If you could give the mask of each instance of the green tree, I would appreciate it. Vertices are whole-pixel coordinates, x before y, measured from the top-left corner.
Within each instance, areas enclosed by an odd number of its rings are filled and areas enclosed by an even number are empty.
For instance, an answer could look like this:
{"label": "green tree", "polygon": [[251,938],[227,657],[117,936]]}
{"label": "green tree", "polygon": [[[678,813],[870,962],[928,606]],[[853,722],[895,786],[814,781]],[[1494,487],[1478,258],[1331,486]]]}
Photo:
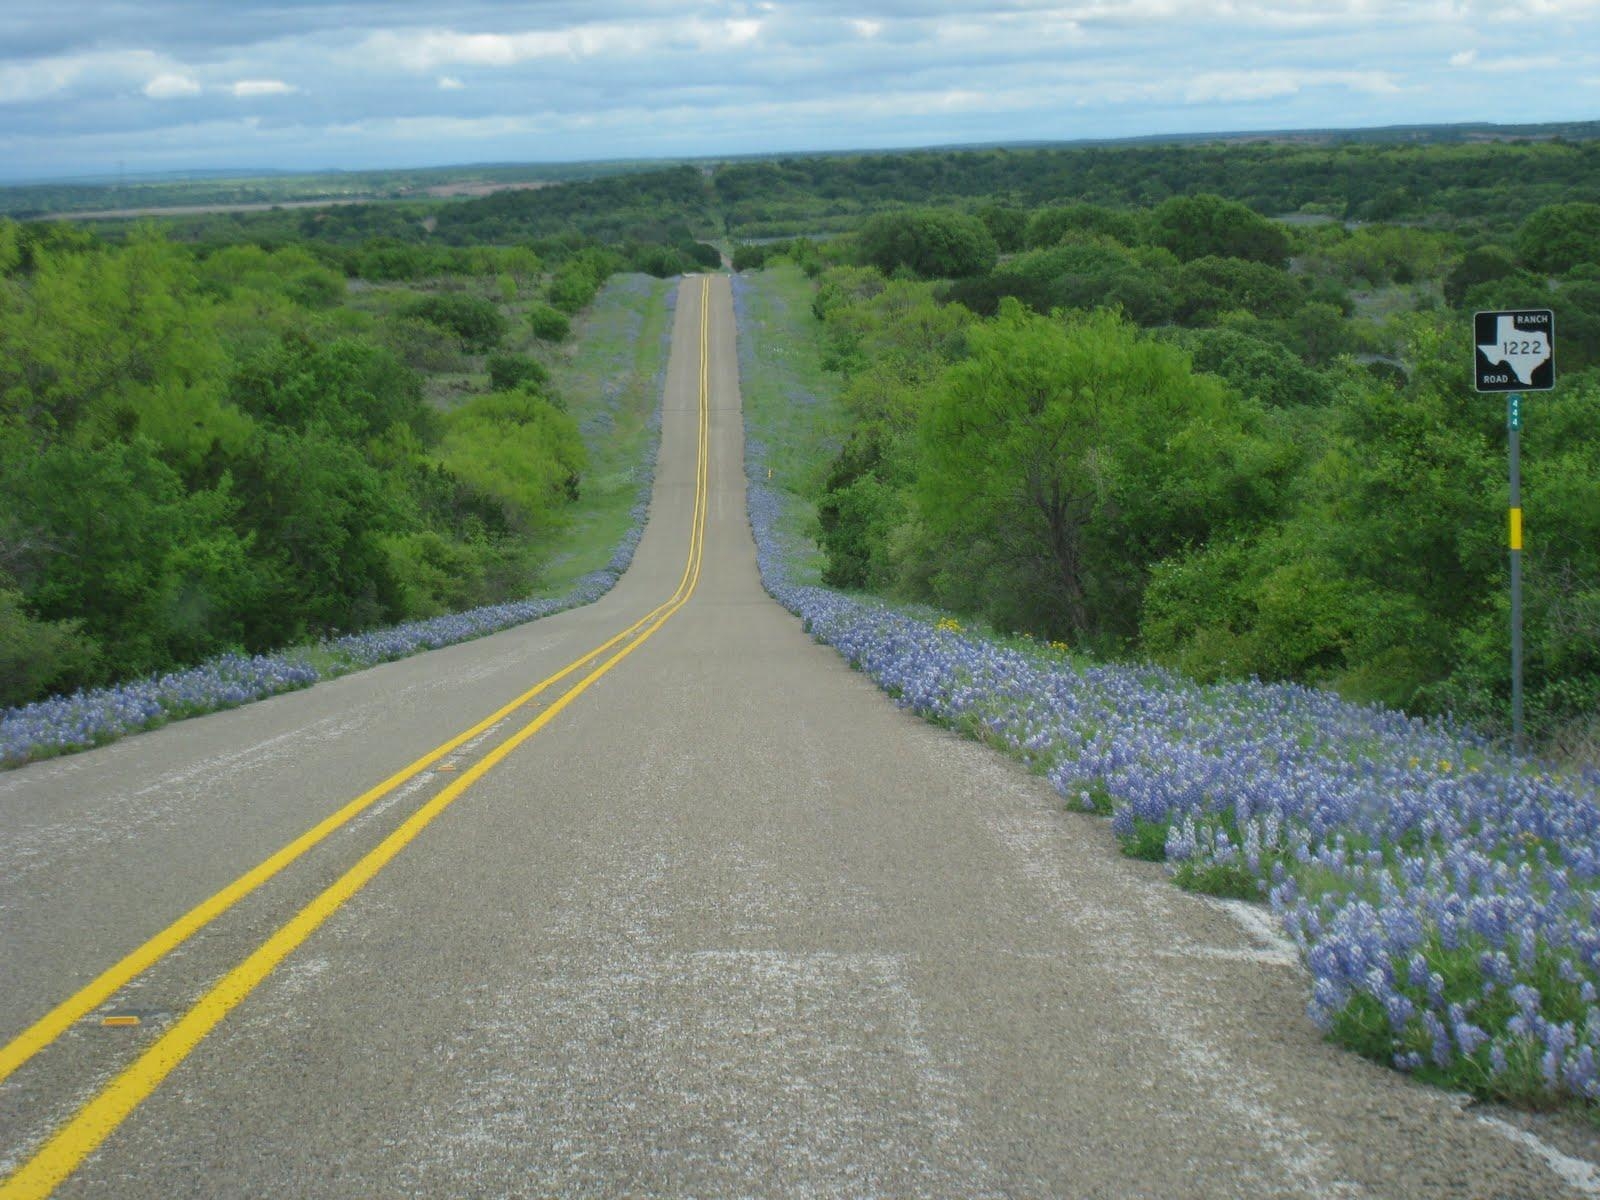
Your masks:
{"label": "green tree", "polygon": [[1461,307],[1469,291],[1483,284],[1498,282],[1515,272],[1516,264],[1511,252],[1500,246],[1492,243],[1470,249],[1463,257],[1462,261],[1449,271],[1443,283],[1444,299],[1453,308]]}
{"label": "green tree", "polygon": [[1010,253],[1023,249],[1025,232],[1029,221],[1028,213],[1024,210],[996,204],[987,204],[978,208],[976,215],[989,231],[1001,253]]}
{"label": "green tree", "polygon": [[1240,513],[1271,508],[1284,467],[1279,452],[1257,433],[1257,414],[1213,378],[1194,375],[1181,351],[1140,336],[1135,327],[1111,313],[1089,314],[1063,322],[1031,314],[1007,301],[996,320],[970,330],[971,356],[952,366],[918,425],[921,457],[915,494],[919,516],[934,537],[970,550],[959,574],[969,574],[985,559],[991,614],[1004,623],[1090,640],[1129,635],[1148,566],[1181,545],[1199,540]]}
{"label": "green tree", "polygon": [[544,397],[523,390],[479,396],[447,415],[445,433],[439,448],[440,459],[450,472],[499,505],[508,529],[525,536],[541,533],[560,523],[562,507],[578,495],[582,472],[587,468],[587,452],[574,420]]}
{"label": "green tree", "polygon": [[275,647],[311,634],[358,630],[405,616],[404,594],[384,546],[384,536],[406,528],[411,520],[406,499],[352,444],[318,424],[304,431],[266,429],[233,467],[239,504],[237,521],[252,535],[265,579],[263,600],[251,607],[244,640],[253,648]]}
{"label": "green tree", "polygon": [[1261,216],[1245,205],[1213,194],[1174,197],[1159,205],[1152,215],[1151,228],[1153,239],[1184,261],[1210,257],[1245,259],[1279,268],[1286,266],[1291,245],[1290,237],[1281,225]]}
{"label": "green tree", "polygon": [[1125,245],[1131,245],[1140,240],[1140,223],[1138,217],[1130,212],[1094,204],[1082,203],[1036,210],[1028,220],[1024,243],[1030,248],[1047,248],[1055,245],[1070,235],[1090,235],[1110,238]]}
{"label": "green tree", "polygon": [[261,581],[249,560],[250,538],[231,527],[241,508],[226,479],[213,489],[189,491],[147,440],[137,439],[86,447],[61,442],[33,451],[13,445],[0,465],[0,506],[6,513],[9,568],[32,616],[64,632],[66,623],[99,645],[98,667],[111,679],[162,668],[242,640],[245,616],[261,599]]}
{"label": "green tree", "polygon": [[289,330],[277,342],[241,364],[228,386],[228,397],[240,409],[261,420],[299,431],[319,423],[346,437],[358,438],[380,433],[397,423],[425,429],[432,416],[423,404],[420,380],[387,350],[348,337],[320,345],[301,330]]}
{"label": "green tree", "polygon": [[476,352],[491,350],[498,345],[507,330],[506,320],[494,303],[481,297],[465,293],[442,293],[421,298],[402,309],[402,314],[428,322],[455,333],[465,350]]}
{"label": "green tree", "polygon": [[543,341],[554,342],[564,341],[570,334],[570,323],[566,314],[552,305],[536,303],[529,307],[528,318],[534,336]]}
{"label": "green tree", "polygon": [[1589,202],[1571,202],[1544,206],[1530,215],[1520,228],[1517,237],[1517,249],[1522,261],[1533,270],[1549,274],[1563,274],[1582,264],[1600,263],[1600,204]]}
{"label": "green tree", "polygon": [[1182,334],[1179,344],[1191,351],[1195,369],[1219,376],[1241,395],[1255,398],[1268,408],[1290,408],[1302,405],[1322,406],[1332,402],[1333,391],[1328,378],[1308,367],[1280,343],[1238,329],[1214,328]]}
{"label": "green tree", "polygon": [[888,274],[904,267],[922,278],[956,278],[981,274],[992,268],[999,254],[995,239],[979,218],[952,210],[925,209],[883,213],[869,219],[858,233],[858,249],[863,261]]}
{"label": "green tree", "polygon": [[1173,277],[1177,263],[1166,250],[1131,249],[1104,235],[1068,234],[1051,248],[1025,252],[999,265],[990,276],[958,281],[948,287],[945,297],[982,315],[993,315],[1002,299],[1011,295],[1042,314],[1057,308],[1119,308],[1139,325],[1165,324],[1173,316]]}
{"label": "green tree", "polygon": [[1174,304],[1178,320],[1188,324],[1209,324],[1228,311],[1244,310],[1264,320],[1291,316],[1305,301],[1305,292],[1299,281],[1283,270],[1247,259],[1207,256],[1186,262],[1177,272],[1174,289]]}
{"label": "green tree", "polygon": [[491,390],[498,392],[510,391],[525,387],[531,390],[540,390],[549,378],[549,372],[539,361],[525,356],[508,354],[491,354],[486,364]]}

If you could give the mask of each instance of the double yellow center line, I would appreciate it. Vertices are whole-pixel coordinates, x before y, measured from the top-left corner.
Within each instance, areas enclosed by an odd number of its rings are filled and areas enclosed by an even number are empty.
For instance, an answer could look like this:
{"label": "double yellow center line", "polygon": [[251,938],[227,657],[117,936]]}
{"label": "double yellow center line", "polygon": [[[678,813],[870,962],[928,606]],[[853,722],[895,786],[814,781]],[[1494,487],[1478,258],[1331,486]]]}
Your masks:
{"label": "double yellow center line", "polygon": [[138,948],[0,1050],[1,1081],[135,977],[378,800],[551,687],[609,653],[600,664],[421,807],[206,992],[196,1004],[61,1127],[0,1188],[0,1200],[46,1197],[92,1153],[199,1043],[291,953],[469,788],[548,724],[574,700],[656,633],[693,595],[701,573],[709,486],[709,343],[710,279],[702,278],[700,290],[697,473],[689,552],[684,571],[672,596],[648,614],[481,721],[360,796],[243,875]]}

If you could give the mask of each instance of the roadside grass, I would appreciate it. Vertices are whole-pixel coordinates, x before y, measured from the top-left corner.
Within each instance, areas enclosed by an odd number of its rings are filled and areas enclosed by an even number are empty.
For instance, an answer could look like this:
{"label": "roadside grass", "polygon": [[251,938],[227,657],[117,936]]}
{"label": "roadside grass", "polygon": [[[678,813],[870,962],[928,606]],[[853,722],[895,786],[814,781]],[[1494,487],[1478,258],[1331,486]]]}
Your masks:
{"label": "roadside grass", "polygon": [[1245,681],[1201,685],[1156,666],[1095,663],[1027,637],[1002,637],[935,610],[821,588],[812,496],[841,435],[840,410],[816,357],[806,280],[786,264],[736,282],[751,518],[766,587],[812,633],[917,715],[999,749],[1048,779],[1070,810],[1110,815],[1112,831],[1130,857],[1166,862],[1175,883],[1198,893],[1270,903],[1312,977],[1308,1012],[1333,1041],[1425,1081],[1529,1108],[1563,1110],[1590,1124],[1600,1119],[1600,772],[1576,775],[1500,754],[1468,729],[1347,702],[1310,688]]}
{"label": "roadside grass", "polygon": [[659,403],[668,353],[677,282],[640,275],[613,276],[586,314],[575,325],[572,341],[553,369],[553,389],[578,424],[591,459],[576,501],[565,510],[565,524],[556,536],[543,575],[540,594],[558,594],[583,576],[604,568],[634,522],[634,507],[648,496],[654,444],[659,432]]}
{"label": "roadside grass", "polygon": [[822,367],[820,347],[811,329],[812,283],[797,266],[782,260],[760,273],[758,286],[747,276],[733,276],[734,301],[739,327],[738,347],[742,398],[749,428],[759,431],[769,471],[766,482],[790,499],[780,520],[799,554],[792,567],[805,582],[818,583],[825,560],[818,548],[815,497],[820,494],[827,471],[842,445],[849,425],[832,375]]}

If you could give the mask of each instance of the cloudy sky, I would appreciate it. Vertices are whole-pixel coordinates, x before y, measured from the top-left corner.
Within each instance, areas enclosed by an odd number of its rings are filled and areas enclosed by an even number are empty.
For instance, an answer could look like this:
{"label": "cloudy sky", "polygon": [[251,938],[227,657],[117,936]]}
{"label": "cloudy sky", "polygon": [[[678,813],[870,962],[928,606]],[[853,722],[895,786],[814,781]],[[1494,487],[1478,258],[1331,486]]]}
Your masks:
{"label": "cloudy sky", "polygon": [[882,0],[536,0],[524,3],[422,0],[7,0],[0,4],[0,177],[8,180],[196,168],[343,168],[731,153],[1473,120],[1520,122],[1600,118],[1600,0],[1011,0],[1007,2]]}

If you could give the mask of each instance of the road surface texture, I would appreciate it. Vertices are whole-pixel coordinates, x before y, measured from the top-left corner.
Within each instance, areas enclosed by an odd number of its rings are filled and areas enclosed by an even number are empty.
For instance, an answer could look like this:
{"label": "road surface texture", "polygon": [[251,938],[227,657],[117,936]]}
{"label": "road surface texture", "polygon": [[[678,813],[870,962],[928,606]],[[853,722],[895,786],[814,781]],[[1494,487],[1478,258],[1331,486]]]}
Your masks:
{"label": "road surface texture", "polygon": [[[716,1197],[1556,1197],[1598,1194],[1587,1165],[1516,1140],[1455,1100],[1324,1044],[1304,1016],[1306,979],[1271,933],[1117,855],[1104,822],[1064,812],[1046,785],[989,751],[902,713],[761,591],[745,510],[733,321],[726,278],[685,281],[669,366],[661,456],[650,523],[631,572],[595,606],[0,777],[0,1039],[27,1041],[0,1091],[0,1194],[74,1197],[673,1196]],[[329,815],[665,602],[685,575],[704,494],[703,566],[687,602],[544,725],[473,783],[472,772],[560,696],[581,671],[404,780],[224,910],[56,1032],[23,1032],[136,948]],[[360,888],[316,899],[425,804],[461,792]],[[250,984],[215,984],[272,944],[280,951]],[[707,486],[696,486],[703,365],[709,424]],[[207,1005],[219,1017],[171,1054],[165,1049]],[[317,919],[277,932],[311,904]]]}

